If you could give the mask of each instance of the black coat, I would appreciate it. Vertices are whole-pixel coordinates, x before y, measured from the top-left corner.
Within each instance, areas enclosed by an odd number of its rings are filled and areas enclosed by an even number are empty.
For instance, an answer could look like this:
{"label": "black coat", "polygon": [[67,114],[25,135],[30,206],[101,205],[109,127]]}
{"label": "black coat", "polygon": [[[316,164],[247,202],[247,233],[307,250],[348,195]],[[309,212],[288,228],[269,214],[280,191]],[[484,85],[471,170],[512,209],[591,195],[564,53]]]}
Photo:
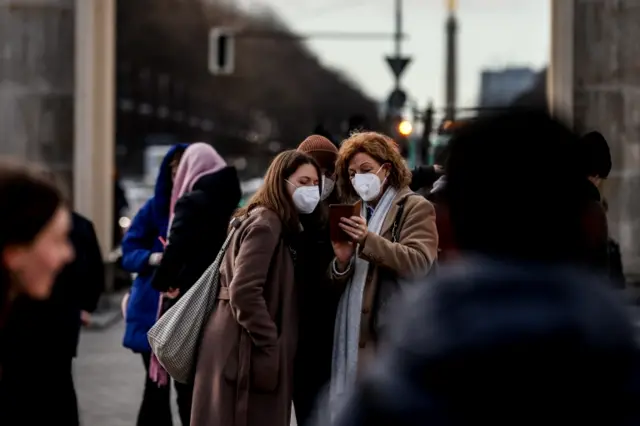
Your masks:
{"label": "black coat", "polygon": [[74,213],[72,217],[73,222],[70,238],[76,253],[75,260],[64,268],[54,284],[50,298],[44,301],[36,301],[20,297],[13,306],[4,333],[4,349],[0,382],[0,424],[57,424],[63,416],[72,415],[74,408],[70,399],[71,373],[72,358],[76,356],[81,323],[80,310],[93,311],[104,288],[105,276],[103,260],[93,224],[81,215]]}
{"label": "black coat", "polygon": [[215,259],[226,238],[228,228],[231,218],[241,199],[241,190],[236,168],[228,167],[217,172],[204,176],[198,180],[191,191],[179,199],[174,209],[174,217],[170,228],[168,244],[164,251],[163,258],[152,279],[152,286],[159,291],[165,292],[170,289],[179,288],[182,295],[196,282]]}
{"label": "black coat", "polygon": [[[317,215],[300,217],[305,230],[299,235],[296,269],[296,277],[299,294],[299,326],[298,349],[296,355],[294,378],[294,403],[298,424],[302,426],[306,424],[315,406],[316,399],[330,379],[335,318],[340,297],[340,293],[328,278],[327,272],[334,255],[328,228]],[[326,204],[338,202],[334,199]]]}
{"label": "black coat", "polygon": [[435,181],[439,179],[442,174],[436,171],[433,165],[427,166],[420,166],[416,168],[412,171],[412,180],[410,184],[410,189],[417,191],[431,188]]}

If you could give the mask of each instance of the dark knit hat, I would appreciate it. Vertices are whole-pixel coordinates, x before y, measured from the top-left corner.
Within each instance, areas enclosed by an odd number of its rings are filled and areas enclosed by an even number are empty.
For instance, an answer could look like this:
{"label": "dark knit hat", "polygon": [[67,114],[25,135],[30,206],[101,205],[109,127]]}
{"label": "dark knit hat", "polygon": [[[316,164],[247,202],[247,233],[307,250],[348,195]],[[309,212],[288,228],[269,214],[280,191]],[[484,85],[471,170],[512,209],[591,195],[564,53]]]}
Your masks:
{"label": "dark knit hat", "polygon": [[297,150],[305,153],[313,157],[319,164],[321,168],[330,170],[334,169],[338,154],[338,148],[329,140],[322,136],[314,134],[308,137],[298,146]]}
{"label": "dark knit hat", "polygon": [[612,168],[612,160],[609,146],[606,140],[602,134],[596,131],[593,131],[586,134],[580,139],[579,154],[584,173],[588,176],[597,176],[603,178],[607,178]]}

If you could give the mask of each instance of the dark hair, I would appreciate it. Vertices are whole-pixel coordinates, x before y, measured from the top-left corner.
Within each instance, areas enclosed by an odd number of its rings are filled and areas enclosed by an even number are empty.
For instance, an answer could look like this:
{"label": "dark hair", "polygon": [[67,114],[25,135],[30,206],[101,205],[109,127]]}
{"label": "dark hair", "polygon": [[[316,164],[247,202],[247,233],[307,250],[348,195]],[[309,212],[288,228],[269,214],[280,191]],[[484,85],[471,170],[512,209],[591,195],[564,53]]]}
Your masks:
{"label": "dark hair", "polygon": [[[27,245],[31,243],[51,220],[60,206],[64,204],[64,195],[54,182],[47,179],[46,174],[42,169],[6,160],[0,160],[0,222],[0,255],[4,253],[5,248],[16,245]],[[0,315],[6,304],[10,285],[9,274],[1,258],[0,260]]]}
{"label": "dark hair", "polygon": [[[272,161],[264,177],[264,183],[252,197],[249,201],[246,206],[238,210],[234,216],[241,217],[257,207],[264,207],[277,213],[284,225],[289,231],[294,233],[298,232],[300,224],[299,215],[287,191],[286,185],[289,184],[285,181],[302,166],[306,164],[312,165],[316,169],[319,179],[321,176],[321,170],[317,162],[310,156],[296,150],[289,150],[281,153]],[[320,191],[322,191],[320,180]]]}
{"label": "dark hair", "polygon": [[608,177],[612,168],[612,161],[609,146],[603,135],[597,131],[593,131],[586,134],[581,138],[578,147],[578,157],[586,177],[599,177],[605,179]]}
{"label": "dark hair", "polygon": [[461,250],[536,261],[577,259],[585,241],[580,220],[584,202],[582,195],[584,179],[575,160],[575,151],[578,138],[568,127],[541,111],[509,111],[470,124],[454,132],[451,141],[447,169],[447,189],[445,193],[449,206],[455,242]]}

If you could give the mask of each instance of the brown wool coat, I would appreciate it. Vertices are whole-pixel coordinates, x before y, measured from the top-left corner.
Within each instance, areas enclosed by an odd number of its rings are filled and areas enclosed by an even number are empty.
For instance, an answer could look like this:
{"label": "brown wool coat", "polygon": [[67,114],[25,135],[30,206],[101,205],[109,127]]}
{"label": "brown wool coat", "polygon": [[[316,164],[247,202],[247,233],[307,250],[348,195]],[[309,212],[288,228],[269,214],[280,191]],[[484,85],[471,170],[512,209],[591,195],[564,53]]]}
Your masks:
{"label": "brown wool coat", "polygon": [[[422,196],[414,195],[408,187],[398,192],[383,224],[380,235],[369,234],[360,248],[358,255],[371,263],[365,285],[360,325],[360,338],[358,358],[358,368],[359,372],[369,363],[375,354],[379,336],[374,330],[374,321],[379,307],[386,303],[378,298],[381,271],[402,277],[409,277],[425,270],[437,260],[438,236],[434,206]],[[392,229],[399,207],[403,202],[405,206],[400,222],[398,243],[392,243]],[[345,287],[352,275],[337,276],[331,273],[334,283]]]}
{"label": "brown wool coat", "polygon": [[205,328],[197,364],[192,409],[192,426],[289,426],[291,412],[293,364],[297,342],[297,310],[294,283],[294,265],[290,250],[282,238],[282,223],[273,211],[261,209],[251,213],[238,228],[221,265],[220,294],[218,304]]}

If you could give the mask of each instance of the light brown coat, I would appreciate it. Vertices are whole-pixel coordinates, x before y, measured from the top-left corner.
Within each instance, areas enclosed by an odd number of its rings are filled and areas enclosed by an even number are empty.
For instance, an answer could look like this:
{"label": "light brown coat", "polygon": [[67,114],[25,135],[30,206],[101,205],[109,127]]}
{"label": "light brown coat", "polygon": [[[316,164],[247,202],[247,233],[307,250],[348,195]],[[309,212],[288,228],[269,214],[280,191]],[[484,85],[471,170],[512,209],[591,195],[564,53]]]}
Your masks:
{"label": "light brown coat", "polygon": [[[375,354],[379,336],[374,330],[374,319],[378,313],[377,311],[386,301],[377,300],[382,272],[397,277],[411,277],[422,273],[432,266],[437,257],[438,236],[433,205],[422,196],[416,195],[408,188],[399,190],[385,219],[379,235],[368,234],[357,255],[370,262],[369,269],[365,284],[361,313],[358,364],[359,372],[372,359]],[[399,222],[398,242],[392,242],[392,230],[399,208],[404,203],[404,210]],[[351,273],[340,276],[331,274],[335,283],[344,287],[350,281]]]}
{"label": "light brown coat", "polygon": [[265,209],[251,212],[238,229],[221,264],[220,293],[218,304],[205,328],[197,364],[191,417],[193,426],[289,426],[291,411],[293,364],[297,342],[297,310],[294,283],[294,267],[291,252],[282,237],[282,224],[275,212]]}

